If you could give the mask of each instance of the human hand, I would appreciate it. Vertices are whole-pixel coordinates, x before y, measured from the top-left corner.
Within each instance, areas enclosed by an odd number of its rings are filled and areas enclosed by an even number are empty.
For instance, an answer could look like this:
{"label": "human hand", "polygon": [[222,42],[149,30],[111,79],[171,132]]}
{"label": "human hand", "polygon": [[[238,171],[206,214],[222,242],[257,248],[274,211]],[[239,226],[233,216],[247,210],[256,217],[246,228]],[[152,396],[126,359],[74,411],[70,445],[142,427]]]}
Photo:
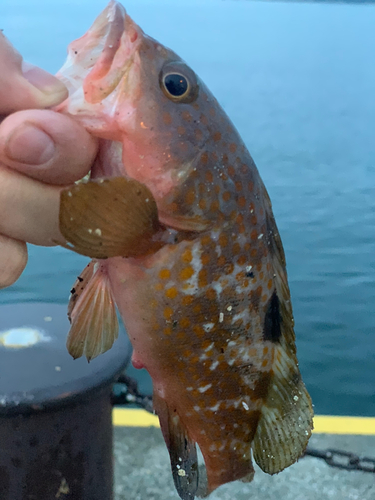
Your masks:
{"label": "human hand", "polygon": [[[10,285],[19,278],[27,263],[27,252],[26,241],[37,245],[52,246],[57,241],[64,241],[60,233],[58,220],[61,189],[86,175],[90,169],[97,152],[97,141],[72,119],[48,109],[62,102],[67,96],[67,89],[58,79],[41,69],[23,62],[21,57],[0,32],[0,289]],[[1,122],[3,116],[7,117]]]}

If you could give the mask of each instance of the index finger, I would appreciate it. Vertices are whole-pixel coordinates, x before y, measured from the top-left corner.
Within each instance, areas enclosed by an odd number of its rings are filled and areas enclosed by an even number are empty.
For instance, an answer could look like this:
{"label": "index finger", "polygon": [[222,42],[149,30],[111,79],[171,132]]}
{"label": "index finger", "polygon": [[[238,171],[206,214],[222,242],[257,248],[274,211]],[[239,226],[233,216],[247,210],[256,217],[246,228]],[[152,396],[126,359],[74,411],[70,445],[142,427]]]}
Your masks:
{"label": "index finger", "polygon": [[47,108],[56,105],[64,100],[68,95],[65,85],[52,75],[40,68],[24,62],[21,55],[17,52],[4,35],[0,31],[0,115],[7,115],[17,110],[39,108]]}

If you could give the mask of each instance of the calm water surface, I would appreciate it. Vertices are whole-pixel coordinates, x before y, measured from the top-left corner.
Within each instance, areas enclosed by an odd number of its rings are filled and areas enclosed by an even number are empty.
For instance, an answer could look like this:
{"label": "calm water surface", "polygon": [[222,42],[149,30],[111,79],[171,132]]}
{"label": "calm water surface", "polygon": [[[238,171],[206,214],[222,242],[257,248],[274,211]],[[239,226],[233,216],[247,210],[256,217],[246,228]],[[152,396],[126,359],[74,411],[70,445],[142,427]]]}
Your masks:
{"label": "calm water surface", "polygon": [[[375,5],[278,3],[243,1],[123,1],[127,9],[145,31],[176,51],[200,74],[227,111],[247,143],[269,191],[286,252],[296,323],[300,366],[318,413],[375,415],[375,138],[375,64]],[[0,4],[0,27],[27,59],[53,72],[63,63],[68,43],[83,33],[107,2],[100,0],[61,1],[25,0],[2,0]],[[16,285],[0,292],[0,303],[13,303],[21,301],[47,301],[65,304],[74,279],[86,263],[85,259],[59,248],[47,249],[30,246],[30,265]],[[143,387],[149,387],[144,378]]]}

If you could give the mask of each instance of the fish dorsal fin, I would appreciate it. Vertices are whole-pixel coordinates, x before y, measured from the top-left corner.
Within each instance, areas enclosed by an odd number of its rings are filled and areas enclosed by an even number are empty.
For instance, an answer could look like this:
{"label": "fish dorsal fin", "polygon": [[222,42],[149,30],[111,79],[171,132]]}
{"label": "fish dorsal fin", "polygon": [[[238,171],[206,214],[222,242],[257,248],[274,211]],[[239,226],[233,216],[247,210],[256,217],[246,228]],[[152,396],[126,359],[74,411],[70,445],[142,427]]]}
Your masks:
{"label": "fish dorsal fin", "polygon": [[271,474],[279,472],[293,463],[303,454],[312,431],[313,425],[313,413],[311,399],[302,381],[298,366],[295,343],[294,324],[286,271],[284,252],[278,232],[271,210],[267,210],[267,226],[271,256],[272,254],[276,289],[269,302],[265,316],[264,331],[264,338],[273,344],[274,354],[271,379],[267,396],[257,428],[252,446],[255,460],[262,470]]}
{"label": "fish dorsal fin", "polygon": [[[105,270],[100,262],[93,261],[89,265],[78,279],[75,285],[69,305],[68,312],[71,323],[71,327],[68,335],[67,346],[69,352],[73,358],[78,358],[84,355],[88,361],[105,352],[111,348],[118,335],[118,321],[114,302],[109,284],[109,279]],[[83,284],[83,289],[75,288],[77,284]]]}
{"label": "fish dorsal fin", "polygon": [[195,442],[189,436],[187,430],[181,421],[179,415],[175,412],[171,411],[166,402],[154,390],[153,401],[155,410],[159,418],[162,431],[169,452],[173,479],[177,492],[182,500],[194,500],[198,487],[199,476],[198,473],[198,462]]}
{"label": "fish dorsal fin", "polygon": [[59,216],[60,230],[67,241],[67,245],[62,245],[80,254],[97,259],[119,256],[132,257],[147,254],[163,246],[152,239],[160,229],[157,205],[151,192],[146,186],[135,180],[122,177],[115,178],[94,180],[78,183],[62,191],[60,197],[60,212]]}

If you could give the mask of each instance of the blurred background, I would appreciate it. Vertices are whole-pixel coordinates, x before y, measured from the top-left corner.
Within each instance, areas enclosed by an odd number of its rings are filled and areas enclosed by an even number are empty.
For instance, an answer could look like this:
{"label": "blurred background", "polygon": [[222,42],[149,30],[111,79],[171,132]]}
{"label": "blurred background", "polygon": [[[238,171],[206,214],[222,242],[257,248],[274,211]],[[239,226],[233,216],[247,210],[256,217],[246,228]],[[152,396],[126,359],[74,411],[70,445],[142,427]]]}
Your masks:
{"label": "blurred background", "polygon": [[[146,32],[181,55],[209,86],[240,132],[258,167],[272,199],[276,218],[285,248],[296,323],[297,346],[301,370],[318,414],[375,415],[375,138],[375,4],[360,2],[279,2],[240,0],[123,0],[128,12]],[[64,61],[68,43],[83,34],[106,4],[106,0],[0,0],[0,28],[27,60],[55,73]],[[0,292],[0,304],[38,301],[67,304],[70,288],[88,260],[62,249],[29,246],[29,265],[20,280],[13,286]],[[152,391],[147,374],[132,369],[128,370],[140,380],[142,390]]]}

